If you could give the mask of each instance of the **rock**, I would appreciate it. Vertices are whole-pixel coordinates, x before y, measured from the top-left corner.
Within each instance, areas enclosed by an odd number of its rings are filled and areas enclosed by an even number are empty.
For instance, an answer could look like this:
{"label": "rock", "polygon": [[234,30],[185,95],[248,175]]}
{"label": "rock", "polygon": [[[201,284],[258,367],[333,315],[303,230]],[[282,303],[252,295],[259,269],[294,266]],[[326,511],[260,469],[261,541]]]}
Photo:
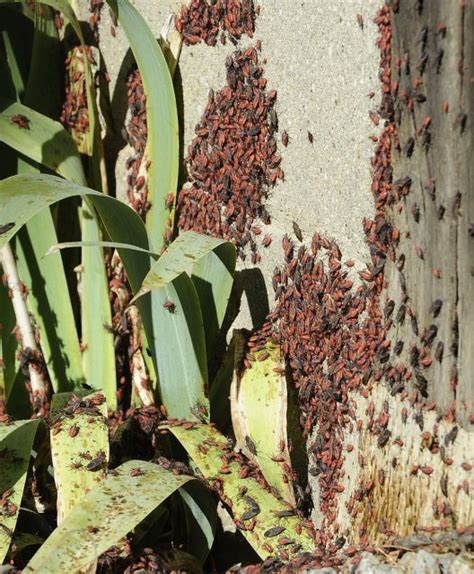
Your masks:
{"label": "rock", "polygon": [[448,569],[444,570],[443,574],[474,574],[474,561],[467,556],[463,555],[459,555],[448,567]]}
{"label": "rock", "polygon": [[362,559],[359,563],[355,571],[355,574],[406,574],[406,570],[400,567],[384,563],[372,554],[365,552],[362,555]]}

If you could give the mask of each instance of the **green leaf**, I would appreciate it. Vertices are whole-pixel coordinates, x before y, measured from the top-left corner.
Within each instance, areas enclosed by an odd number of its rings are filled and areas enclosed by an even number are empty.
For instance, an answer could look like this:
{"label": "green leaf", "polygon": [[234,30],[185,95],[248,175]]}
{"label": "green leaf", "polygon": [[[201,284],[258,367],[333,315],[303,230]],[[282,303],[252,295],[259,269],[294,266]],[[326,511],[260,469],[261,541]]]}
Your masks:
{"label": "green leaf", "polygon": [[56,233],[49,209],[45,209],[32,218],[19,234],[16,246],[18,273],[28,290],[27,303],[35,318],[40,334],[41,347],[54,391],[59,392],[71,390],[84,380],[79,343],[69,292],[61,256],[57,254],[47,259],[43,259],[44,252],[48,249],[52,241],[57,240]]}
{"label": "green leaf", "polygon": [[116,543],[175,491],[193,478],[188,476],[177,476],[155,464],[142,461],[129,461],[116,469],[113,474],[109,475],[81,500],[66,517],[60,526],[55,530],[41,547],[24,570],[24,574],[43,572],[50,574],[62,574],[66,572],[75,572],[87,566],[110,547]]}
{"label": "green leaf", "polygon": [[[100,193],[53,176],[34,174],[26,174],[13,177],[0,181],[0,226],[3,226],[4,233],[0,235],[0,247],[12,237],[17,230],[33,216],[49,205],[66,198],[79,195],[86,196],[94,209],[96,209],[109,236],[118,243],[131,243],[148,252],[148,241],[144,224],[138,215],[129,207],[120,201]],[[112,362],[114,358],[112,342],[107,348],[108,355],[97,357],[98,349],[105,349],[100,340],[95,347],[90,347],[95,353],[89,354],[90,360],[86,372],[90,377],[90,383],[97,388],[103,388],[111,407],[115,404],[115,377]],[[118,249],[119,253],[124,264],[132,289],[136,292],[149,269],[149,257],[146,253],[134,252],[124,249]],[[146,299],[139,304],[143,321],[152,341],[150,302]],[[91,313],[95,313],[99,326],[103,333],[93,333],[105,341],[105,334],[109,335],[97,310],[100,299],[90,299],[89,305]],[[111,371],[107,377],[99,378],[99,365]],[[89,273],[93,272],[94,266],[89,265]],[[95,359],[102,362],[94,364]],[[96,270],[96,275],[102,272]]]}
{"label": "green leaf", "polygon": [[[60,99],[62,51],[51,10],[45,6],[35,14],[34,40],[30,67],[24,99],[32,108],[2,100],[3,112],[0,117],[0,124],[7,123],[0,137],[20,153],[35,160],[34,164],[18,157],[18,173],[30,173],[39,171],[38,161],[53,169],[57,168],[60,173],[71,180],[81,182],[85,181],[80,158],[72,139],[60,124],[41,114],[46,113],[53,116],[59,113]],[[79,381],[84,379],[82,369],[79,342],[62,259],[57,255],[43,262],[39,262],[44,250],[57,240],[55,227],[49,210],[43,210],[30,221],[20,234],[16,251],[20,276],[29,293],[27,303],[34,316],[39,330],[41,347],[45,359],[53,389],[64,391],[72,388]],[[21,129],[12,122],[13,115],[22,115],[28,118],[28,129]],[[13,27],[11,34],[16,33]]]}
{"label": "green leaf", "polygon": [[186,548],[188,552],[197,558],[201,564],[205,562],[214,541],[214,537],[217,523],[216,500],[212,493],[199,481],[188,482],[184,487],[180,489],[179,493],[185,504],[185,516],[187,536]]}
{"label": "green leaf", "polygon": [[5,497],[5,491],[9,491],[10,495],[6,497],[8,503],[0,512],[1,519],[0,526],[0,563],[2,563],[8,551],[17,522],[21,501],[26,480],[32,447],[37,430],[42,421],[38,420],[17,421],[8,425],[0,424],[0,493]]}
{"label": "green leaf", "polygon": [[[80,156],[74,141],[61,124],[34,110],[17,102],[10,102],[0,97],[0,140],[7,144],[22,154],[47,167],[73,182],[83,185],[86,183]],[[13,122],[14,116],[24,116],[28,120],[26,129]]]}
{"label": "green leaf", "polygon": [[[94,388],[104,390],[110,408],[115,411],[117,404],[114,335],[111,330],[112,322],[107,276],[104,261],[102,248],[87,248],[82,250],[82,290],[81,305],[82,337],[83,351],[82,355],[84,373],[87,383]],[[101,237],[100,229],[93,210],[83,200],[82,213],[82,234],[85,241],[92,242],[98,242]]]}
{"label": "green leaf", "polygon": [[114,12],[127,37],[140,72],[146,98],[147,138],[147,159],[151,162],[148,172],[148,198],[152,206],[147,215],[146,223],[153,250],[160,252],[163,242],[163,236],[168,218],[173,219],[173,214],[165,206],[165,199],[168,194],[176,196],[179,166],[179,130],[177,108],[172,79],[166,60],[160,47],[149,28],[146,22],[128,0],[108,0],[108,3]]}
{"label": "green leaf", "polygon": [[[287,387],[284,372],[284,364],[280,355],[280,347],[268,341],[264,348],[256,353],[251,367],[246,369],[240,377],[236,371],[231,387],[231,408],[233,427],[237,443],[246,456],[260,468],[266,480],[286,501],[295,506],[296,502],[294,494],[292,477],[284,469],[283,464],[292,467],[288,448],[287,425]],[[250,438],[252,447],[247,446]]]}
{"label": "green leaf", "polygon": [[[135,299],[152,290],[158,287],[162,287],[170,283],[176,278],[184,272],[191,276],[195,271],[196,266],[202,262],[201,260],[206,258],[219,248],[225,247],[225,255],[221,256],[227,269],[232,269],[232,252],[236,252],[232,244],[224,240],[190,231],[187,231],[180,234],[180,236],[171,244],[154,265],[144,280],[140,289],[136,295]],[[203,276],[203,272],[200,267],[198,272]]]}
{"label": "green leaf", "polygon": [[[236,261],[236,253],[234,245],[229,242],[220,242],[216,247],[211,247],[208,253],[197,260],[192,269],[192,279],[198,294],[202,313],[205,318],[204,324],[208,359],[212,359],[215,352],[215,344],[225,316],[232,288]],[[196,242],[201,241],[202,236],[198,236]]]}
{"label": "green leaf", "polygon": [[[58,523],[62,522],[67,515],[82,498],[92,488],[105,477],[109,455],[109,447],[107,417],[107,406],[104,402],[91,409],[94,399],[100,397],[100,393],[94,393],[83,397],[77,412],[69,415],[63,410],[68,404],[65,400],[69,400],[69,405],[76,399],[77,395],[68,393],[53,396],[52,404],[50,441],[55,483],[57,488],[57,497]],[[89,471],[87,466],[92,460],[96,460],[102,452],[104,456],[103,462],[99,467]],[[89,408],[88,412],[81,412],[81,408]]]}
{"label": "green leaf", "polygon": [[[209,412],[208,401],[206,396],[207,378],[207,365],[203,319],[196,290],[192,281],[185,272],[163,286],[153,289],[151,299],[154,339],[148,338],[148,342],[152,347],[152,353],[156,358],[159,395],[170,417],[179,418],[190,418],[201,416],[207,419]],[[200,415],[195,414],[199,411]]]}
{"label": "green leaf", "polygon": [[154,353],[158,367],[158,387],[161,399],[171,417],[190,418],[196,416],[196,407],[201,407],[201,415],[207,418],[209,410],[205,392],[207,385],[207,358],[205,346],[211,351],[223,320],[232,285],[235,262],[235,249],[229,242],[192,232],[184,232],[175,240],[152,267],[135,299],[152,290],[152,306],[155,343]]}
{"label": "green leaf", "polygon": [[[279,556],[281,552],[290,552],[298,545],[302,545],[298,552],[310,551],[315,545],[306,528],[302,526],[301,534],[297,534],[295,526],[301,521],[297,515],[279,517],[277,513],[287,511],[289,507],[269,493],[252,476],[242,479],[240,475],[241,467],[236,460],[232,460],[232,447],[226,438],[210,425],[196,425],[190,427],[176,426],[168,427],[184,447],[204,476],[211,484],[218,481],[220,486],[219,490],[232,504],[233,517],[238,523],[249,526],[251,520],[256,520],[252,530],[241,529],[242,533],[263,560],[271,555]],[[277,526],[284,529],[280,535],[269,537],[268,531]],[[294,542],[291,544],[282,544],[277,541],[281,537],[286,537]],[[247,489],[246,494],[242,497],[241,489],[244,485]]]}
{"label": "green leaf", "polygon": [[[83,187],[54,176],[39,174],[25,174],[11,177],[0,181],[0,248],[8,242],[22,226],[37,213],[43,209],[59,201],[75,196],[86,196],[97,211],[107,232],[112,239],[118,243],[133,244],[145,250],[149,249],[145,226],[139,216],[128,206],[122,202],[86,187]],[[137,252],[131,252],[125,249],[118,249],[120,256],[126,268],[128,278],[133,291],[137,292],[150,267],[148,254]]]}

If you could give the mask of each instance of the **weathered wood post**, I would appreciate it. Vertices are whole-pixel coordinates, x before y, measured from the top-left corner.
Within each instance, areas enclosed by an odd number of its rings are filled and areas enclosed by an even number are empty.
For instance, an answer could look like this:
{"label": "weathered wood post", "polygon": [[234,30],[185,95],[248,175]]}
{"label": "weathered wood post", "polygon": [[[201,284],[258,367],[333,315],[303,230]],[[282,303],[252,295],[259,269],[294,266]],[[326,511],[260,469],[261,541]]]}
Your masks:
{"label": "weathered wood post", "polygon": [[382,62],[381,76],[384,90],[380,116],[386,123],[378,143],[387,184],[375,199],[379,217],[374,226],[390,237],[385,255],[381,256],[385,284],[380,299],[386,336],[391,343],[389,357],[386,352],[377,377],[362,391],[354,391],[350,397],[357,424],[345,430],[342,467],[344,472],[335,519],[318,512],[318,484],[315,488],[315,524],[352,543],[380,544],[417,533],[461,532],[474,522],[473,482],[474,424],[474,188],[474,1],[454,1],[392,0],[390,9],[380,14]]}

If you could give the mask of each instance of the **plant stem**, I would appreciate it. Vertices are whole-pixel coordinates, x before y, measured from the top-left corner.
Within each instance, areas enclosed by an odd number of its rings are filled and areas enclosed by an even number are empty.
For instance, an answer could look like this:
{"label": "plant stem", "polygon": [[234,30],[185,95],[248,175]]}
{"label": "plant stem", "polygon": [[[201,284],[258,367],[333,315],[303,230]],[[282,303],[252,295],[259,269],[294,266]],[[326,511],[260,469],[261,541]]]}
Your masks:
{"label": "plant stem", "polygon": [[[33,328],[27,308],[25,299],[22,290],[22,284],[18,275],[15,259],[10,244],[6,244],[0,251],[0,258],[7,280],[8,287],[11,291],[12,295],[12,302],[23,349],[29,348],[33,351],[38,351],[38,347],[36,341]],[[44,397],[46,391],[46,386],[44,381],[41,376],[31,363],[28,366],[31,386],[31,390],[33,395],[39,394]]]}
{"label": "plant stem", "polygon": [[154,404],[154,399],[153,392],[150,388],[145,363],[141,349],[140,332],[140,321],[137,308],[134,305],[128,308],[128,313],[132,329],[131,346],[134,351],[132,357],[132,375],[133,383],[140,398],[144,406],[150,406]]}

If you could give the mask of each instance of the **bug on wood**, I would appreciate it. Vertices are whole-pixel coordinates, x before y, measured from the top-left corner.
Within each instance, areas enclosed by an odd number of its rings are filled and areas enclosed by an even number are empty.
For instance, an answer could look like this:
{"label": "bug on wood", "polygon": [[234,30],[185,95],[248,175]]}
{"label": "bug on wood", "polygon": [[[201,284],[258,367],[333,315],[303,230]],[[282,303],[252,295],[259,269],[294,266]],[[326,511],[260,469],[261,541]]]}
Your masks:
{"label": "bug on wood", "polygon": [[410,136],[407,140],[402,150],[404,154],[408,157],[411,157],[413,153],[415,145],[415,141],[413,137]]}
{"label": "bug on wood", "polygon": [[313,134],[309,131],[307,131],[307,136],[310,143],[311,144],[313,144],[314,140],[314,138]]}
{"label": "bug on wood", "polygon": [[20,114],[19,114],[12,116],[10,120],[11,123],[16,125],[20,128],[22,129],[29,130],[30,128],[30,119],[24,115]]}

